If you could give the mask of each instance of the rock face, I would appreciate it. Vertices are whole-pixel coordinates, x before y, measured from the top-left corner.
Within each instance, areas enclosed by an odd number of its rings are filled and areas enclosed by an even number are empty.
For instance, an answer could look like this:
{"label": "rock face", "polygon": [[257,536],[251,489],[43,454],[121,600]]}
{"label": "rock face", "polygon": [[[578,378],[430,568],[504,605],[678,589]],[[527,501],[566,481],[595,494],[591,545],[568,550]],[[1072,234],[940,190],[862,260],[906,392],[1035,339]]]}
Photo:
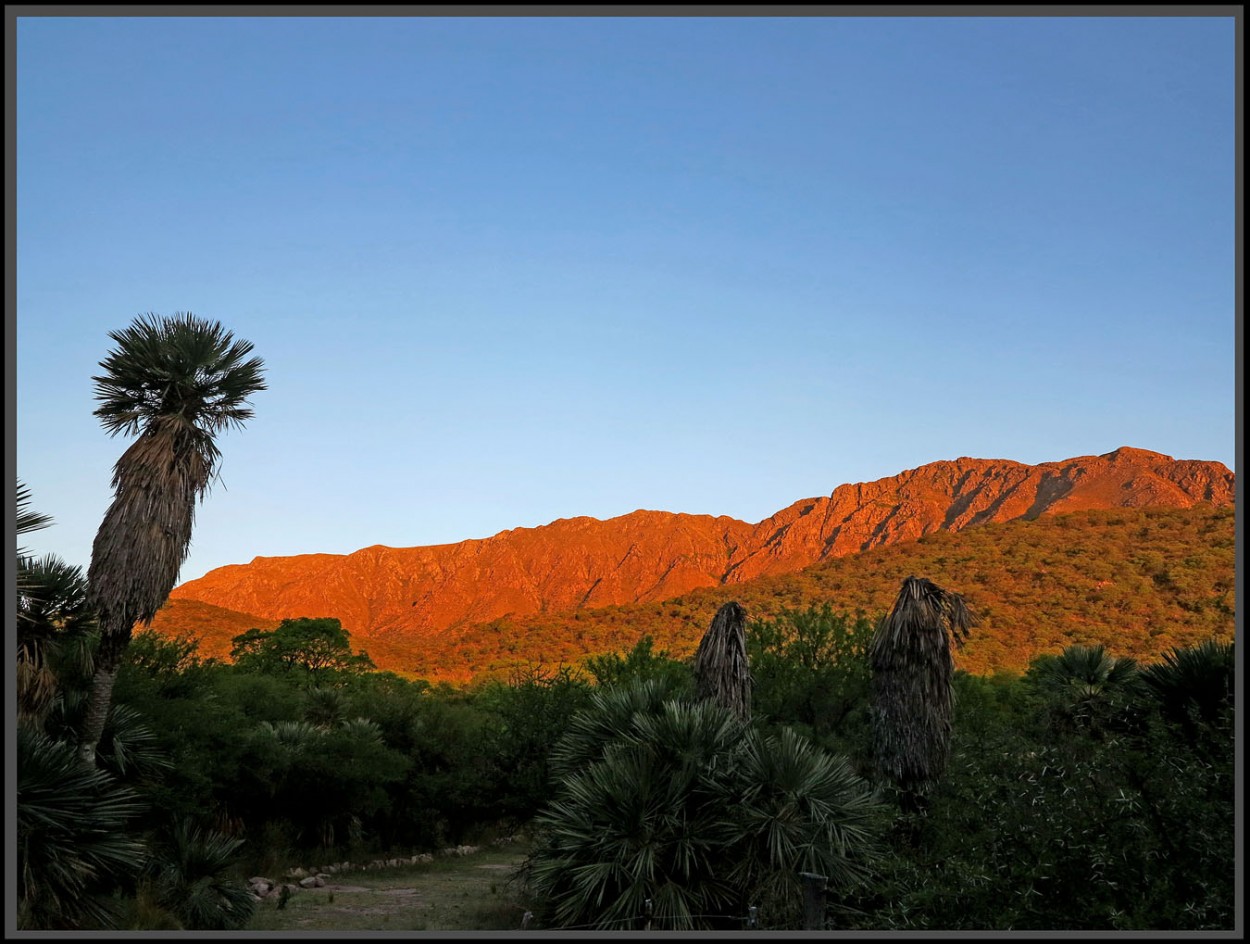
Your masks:
{"label": "rock face", "polygon": [[170,599],[193,600],[273,620],[291,617],[337,617],[356,638],[417,637],[502,617],[668,599],[693,589],[797,570],[823,559],[917,538],[938,530],[955,531],[985,523],[1095,508],[1152,506],[1189,507],[1201,501],[1222,506],[1234,504],[1235,475],[1220,463],[1174,459],[1157,453],[1124,447],[1108,454],[1033,465],[1003,460],[960,459],[936,462],[876,482],[839,486],[830,496],[799,501],[754,526],[736,519],[641,510],[605,521],[586,517],[559,520],[543,527],[508,530],[489,538],[429,547],[397,548],[374,546],[346,555],[315,554],[276,558],[256,558],[250,563],[219,568],[174,590]]}

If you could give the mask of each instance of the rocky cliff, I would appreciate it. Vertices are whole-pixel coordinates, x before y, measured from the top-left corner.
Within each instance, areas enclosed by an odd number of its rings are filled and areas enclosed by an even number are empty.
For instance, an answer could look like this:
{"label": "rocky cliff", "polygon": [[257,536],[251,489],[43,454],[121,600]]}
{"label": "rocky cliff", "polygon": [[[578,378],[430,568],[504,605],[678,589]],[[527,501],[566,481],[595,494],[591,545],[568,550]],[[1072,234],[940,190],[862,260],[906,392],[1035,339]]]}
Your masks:
{"label": "rocky cliff", "polygon": [[508,530],[489,538],[429,547],[393,548],[376,545],[347,555],[317,554],[270,558],[219,568],[174,590],[171,600],[197,601],[273,620],[303,616],[334,616],[357,638],[419,637],[503,617],[669,599],[691,590],[798,570],[818,561],[917,538],[936,531],[956,531],[986,523],[1096,508],[1157,506],[1186,508],[1203,501],[1219,507],[1234,503],[1235,475],[1220,463],[1172,458],[1127,446],[1107,454],[1032,465],[1005,460],[961,459],[931,463],[876,482],[839,486],[829,496],[802,500],[755,525],[728,518],[642,510],[604,521],[586,517],[561,519],[543,527]]}

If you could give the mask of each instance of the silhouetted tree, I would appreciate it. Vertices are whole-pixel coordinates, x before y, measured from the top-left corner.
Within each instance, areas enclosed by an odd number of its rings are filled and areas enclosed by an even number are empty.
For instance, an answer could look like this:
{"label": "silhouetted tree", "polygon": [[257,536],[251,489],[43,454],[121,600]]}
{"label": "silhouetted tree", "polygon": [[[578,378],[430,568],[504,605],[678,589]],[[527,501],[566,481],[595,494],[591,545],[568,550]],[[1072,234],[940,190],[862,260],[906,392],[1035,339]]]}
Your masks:
{"label": "silhouetted tree", "polygon": [[207,322],[187,312],[164,318],[150,313],[139,317],[126,329],[109,333],[118,346],[100,363],[104,374],[92,378],[99,406],[93,411],[109,434],[139,435],[113,467],[114,498],[95,537],[88,574],[89,600],[98,617],[101,636],[87,714],[79,745],[80,758],[92,764],[106,718],[116,675],[135,624],[149,624],[172,590],[190,544],[196,502],[205,496],[221,456],[214,437],[229,427],[239,427],[254,415],[247,398],[265,388],[260,357],[247,358],[254,346],[246,340],[237,340],[217,322]]}

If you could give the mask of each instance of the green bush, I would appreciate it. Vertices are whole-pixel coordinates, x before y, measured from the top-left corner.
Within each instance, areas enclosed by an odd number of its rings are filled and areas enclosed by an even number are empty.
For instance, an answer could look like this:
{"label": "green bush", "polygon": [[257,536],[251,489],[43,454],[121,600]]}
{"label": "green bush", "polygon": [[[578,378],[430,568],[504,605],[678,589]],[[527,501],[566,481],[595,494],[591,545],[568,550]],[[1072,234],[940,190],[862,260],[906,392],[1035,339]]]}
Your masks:
{"label": "green bush", "polygon": [[552,771],[563,782],[554,800],[534,820],[542,840],[523,870],[546,927],[622,930],[642,927],[649,912],[651,927],[681,930],[738,927],[752,904],[765,908],[775,926],[795,926],[798,870],[819,870],[838,889],[863,881],[873,850],[871,837],[877,805],[867,784],[841,758],[834,758],[791,731],[768,737],[741,724],[733,715],[711,701],[692,702],[673,696],[673,685],[657,678],[596,692],[552,754]]}

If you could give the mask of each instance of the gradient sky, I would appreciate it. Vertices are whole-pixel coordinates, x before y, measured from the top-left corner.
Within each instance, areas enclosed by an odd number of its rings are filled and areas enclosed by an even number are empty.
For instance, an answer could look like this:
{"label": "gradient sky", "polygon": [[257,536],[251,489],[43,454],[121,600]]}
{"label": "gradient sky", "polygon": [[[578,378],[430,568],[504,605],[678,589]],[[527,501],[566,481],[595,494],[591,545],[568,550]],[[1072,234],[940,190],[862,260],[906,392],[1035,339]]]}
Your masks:
{"label": "gradient sky", "polygon": [[183,581],[252,557],[447,543],[584,514],[605,519],[643,508],[760,520],[796,500],[961,455],[1041,463],[1132,446],[1235,466],[1235,36],[1232,16],[1029,18],[425,18],[19,18],[17,34],[17,473],[56,525],[21,542],[84,566],[110,496],[111,467],[130,441],[107,436],[93,416],[92,373],[135,314],[193,311],[254,342],[269,379],[246,429],[222,436],[222,477],[201,507]]}

